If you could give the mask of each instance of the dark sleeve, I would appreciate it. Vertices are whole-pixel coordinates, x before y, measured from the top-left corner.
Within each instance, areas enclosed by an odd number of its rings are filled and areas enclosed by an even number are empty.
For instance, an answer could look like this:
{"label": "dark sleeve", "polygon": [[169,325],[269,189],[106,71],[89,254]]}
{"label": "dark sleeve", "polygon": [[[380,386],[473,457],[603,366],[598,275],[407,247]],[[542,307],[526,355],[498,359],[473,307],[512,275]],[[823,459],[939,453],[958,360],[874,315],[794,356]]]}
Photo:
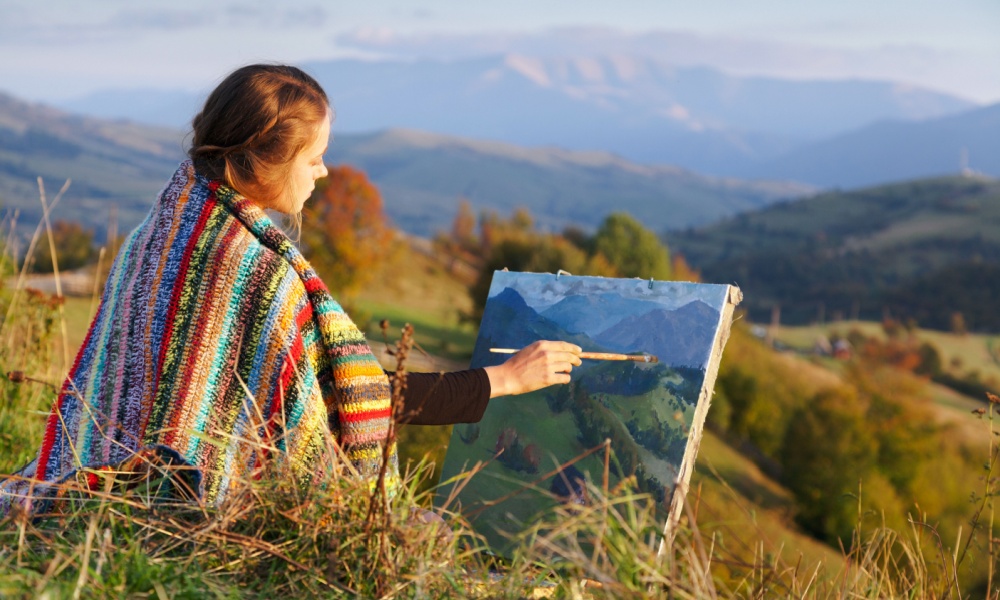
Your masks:
{"label": "dark sleeve", "polygon": [[[489,379],[483,368],[445,373],[418,373],[408,372],[406,376],[406,388],[403,394],[403,406],[397,419],[398,423],[421,425],[443,425],[478,422],[482,417],[489,402],[491,391]],[[395,373],[387,372],[390,381],[394,381]]]}

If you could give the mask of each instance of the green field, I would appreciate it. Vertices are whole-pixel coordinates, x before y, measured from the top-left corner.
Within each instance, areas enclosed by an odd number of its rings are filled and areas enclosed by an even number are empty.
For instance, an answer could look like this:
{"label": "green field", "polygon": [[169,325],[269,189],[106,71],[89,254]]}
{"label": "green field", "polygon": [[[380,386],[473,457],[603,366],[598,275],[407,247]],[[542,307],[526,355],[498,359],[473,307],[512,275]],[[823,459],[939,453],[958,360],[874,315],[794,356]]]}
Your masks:
{"label": "green field", "polygon": [[[918,343],[929,342],[937,348],[941,356],[945,369],[959,376],[975,371],[983,381],[995,380],[1000,385],[1000,334],[956,334],[932,330],[918,329],[911,334]],[[854,328],[866,336],[885,339],[886,335],[880,323],[868,321],[842,321],[820,325],[798,326],[780,326],[774,333],[775,339],[793,348],[805,351],[811,350],[820,337],[844,337]]]}
{"label": "green field", "polygon": [[[713,571],[720,580],[734,581],[746,576],[762,555],[777,569],[799,569],[802,574],[820,568],[822,582],[845,568],[845,556],[838,550],[805,534],[796,523],[797,499],[740,446],[706,430],[687,497],[701,534],[712,549]],[[415,325],[417,341],[438,361],[432,368],[460,368],[470,353],[476,332],[457,317],[470,303],[462,283],[426,255],[411,252],[357,299],[353,314],[365,316],[370,339],[378,341],[382,334],[371,323],[387,317],[396,331],[404,321]],[[989,435],[981,422],[968,414],[983,404],[935,384],[909,384],[901,401],[926,410],[940,432],[940,455],[922,459],[912,498],[920,497],[920,509],[940,518],[940,530],[950,551],[957,532],[955,524],[967,523],[970,507],[964,499],[978,485],[965,463],[956,468],[950,456],[985,457]],[[519,417],[519,435],[525,442],[546,446],[539,467],[539,476],[555,464],[550,455],[573,456],[583,450],[578,441],[562,432],[576,430],[570,410],[553,416],[542,395],[503,400]],[[997,336],[970,335],[962,336],[917,330],[913,335],[938,345],[948,364],[958,358],[963,372],[975,368],[986,377],[1000,373],[990,351],[998,343]],[[843,383],[844,365],[840,362],[766,350],[767,365],[778,377],[793,373],[808,384],[799,395],[804,403],[813,392]],[[35,449],[44,413],[27,413],[10,403],[0,411],[0,420],[8,429],[0,430],[0,442],[21,460]],[[401,442],[402,461],[418,460],[429,453],[440,465],[451,428],[403,427]],[[817,327],[781,327],[776,338],[792,347],[810,348],[818,335],[856,328],[871,336],[882,332],[878,323],[844,322]],[[510,471],[494,460],[478,477],[480,486],[495,497],[517,490],[523,479],[509,477]],[[90,315],[90,298],[72,298],[64,305],[71,346],[82,341]],[[491,461],[493,447],[505,424],[501,421],[483,423],[469,460]],[[760,372],[762,365],[747,349],[745,340],[733,339],[723,359],[723,370],[740,366]],[[494,518],[511,526],[531,515],[521,515],[511,522],[500,507],[476,518]],[[584,458],[580,468],[593,474],[603,472],[602,456]],[[654,407],[658,420],[671,423],[677,411]],[[892,507],[903,516],[909,508],[905,495]],[[620,397],[606,396],[604,406],[623,407]],[[636,418],[652,421],[654,412],[636,411]],[[450,351],[450,358],[434,357],[442,349]],[[959,509],[955,509],[954,495],[964,498]],[[623,417],[632,418],[632,410],[618,410]],[[22,439],[18,448],[9,445]]]}

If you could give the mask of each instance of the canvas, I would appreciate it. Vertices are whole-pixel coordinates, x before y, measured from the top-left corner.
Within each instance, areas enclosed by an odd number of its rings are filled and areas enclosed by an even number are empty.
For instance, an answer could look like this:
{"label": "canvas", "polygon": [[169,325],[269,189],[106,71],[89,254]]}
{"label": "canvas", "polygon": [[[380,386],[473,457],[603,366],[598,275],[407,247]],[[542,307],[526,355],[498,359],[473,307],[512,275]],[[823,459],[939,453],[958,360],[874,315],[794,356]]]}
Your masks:
{"label": "canvas", "polygon": [[[735,286],[499,271],[494,274],[472,360],[473,368],[500,364],[509,357],[490,349],[519,349],[539,339],[570,341],[587,351],[655,356],[658,362],[587,360],[573,371],[570,384],[554,386],[528,394],[493,399],[480,423],[455,426],[444,465],[437,505],[461,512],[501,555],[510,547],[510,537],[545,516],[558,502],[584,504],[590,501],[585,481],[614,488],[623,477],[635,475],[638,489],[653,496],[664,519],[666,540],[677,521],[696,456],[718,366],[740,292]],[[597,450],[609,438],[613,455],[605,482],[605,451]],[[478,463],[485,463],[473,477],[464,476]],[[563,466],[589,451],[593,452],[568,466]]]}

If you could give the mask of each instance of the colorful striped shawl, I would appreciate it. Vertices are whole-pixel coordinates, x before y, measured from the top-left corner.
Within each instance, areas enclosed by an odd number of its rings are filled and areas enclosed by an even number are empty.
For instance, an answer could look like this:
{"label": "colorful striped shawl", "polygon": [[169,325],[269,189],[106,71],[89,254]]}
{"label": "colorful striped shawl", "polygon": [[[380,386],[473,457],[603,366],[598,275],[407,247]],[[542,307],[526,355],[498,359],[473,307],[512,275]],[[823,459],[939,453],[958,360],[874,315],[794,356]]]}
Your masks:
{"label": "colorful striped shawl", "polygon": [[[261,453],[248,450],[247,439],[264,436],[298,472],[309,474],[333,438],[360,473],[370,478],[377,472],[391,417],[389,382],[363,337],[302,255],[259,207],[230,189],[196,175],[190,161],[182,163],[143,223],[127,238],[111,269],[100,307],[47,422],[43,441],[34,469],[35,480],[58,481],[85,467],[119,464],[143,448],[166,447],[200,470],[201,497],[210,504],[221,501],[233,485],[259,467]],[[394,485],[399,475],[393,446],[387,483]],[[0,493],[0,515],[5,500]]]}

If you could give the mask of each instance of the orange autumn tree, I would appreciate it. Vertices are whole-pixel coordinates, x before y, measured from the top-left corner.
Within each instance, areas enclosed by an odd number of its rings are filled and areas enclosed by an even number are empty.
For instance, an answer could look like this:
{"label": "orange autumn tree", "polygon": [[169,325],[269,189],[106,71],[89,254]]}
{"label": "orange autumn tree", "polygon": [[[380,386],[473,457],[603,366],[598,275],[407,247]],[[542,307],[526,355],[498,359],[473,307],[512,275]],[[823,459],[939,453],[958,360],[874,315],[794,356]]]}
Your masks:
{"label": "orange autumn tree", "polygon": [[337,299],[349,302],[377,273],[380,267],[391,255],[394,237],[384,212],[380,193],[363,172],[351,166],[328,166],[329,175],[318,182],[316,188],[303,210],[301,245],[304,253]]}

